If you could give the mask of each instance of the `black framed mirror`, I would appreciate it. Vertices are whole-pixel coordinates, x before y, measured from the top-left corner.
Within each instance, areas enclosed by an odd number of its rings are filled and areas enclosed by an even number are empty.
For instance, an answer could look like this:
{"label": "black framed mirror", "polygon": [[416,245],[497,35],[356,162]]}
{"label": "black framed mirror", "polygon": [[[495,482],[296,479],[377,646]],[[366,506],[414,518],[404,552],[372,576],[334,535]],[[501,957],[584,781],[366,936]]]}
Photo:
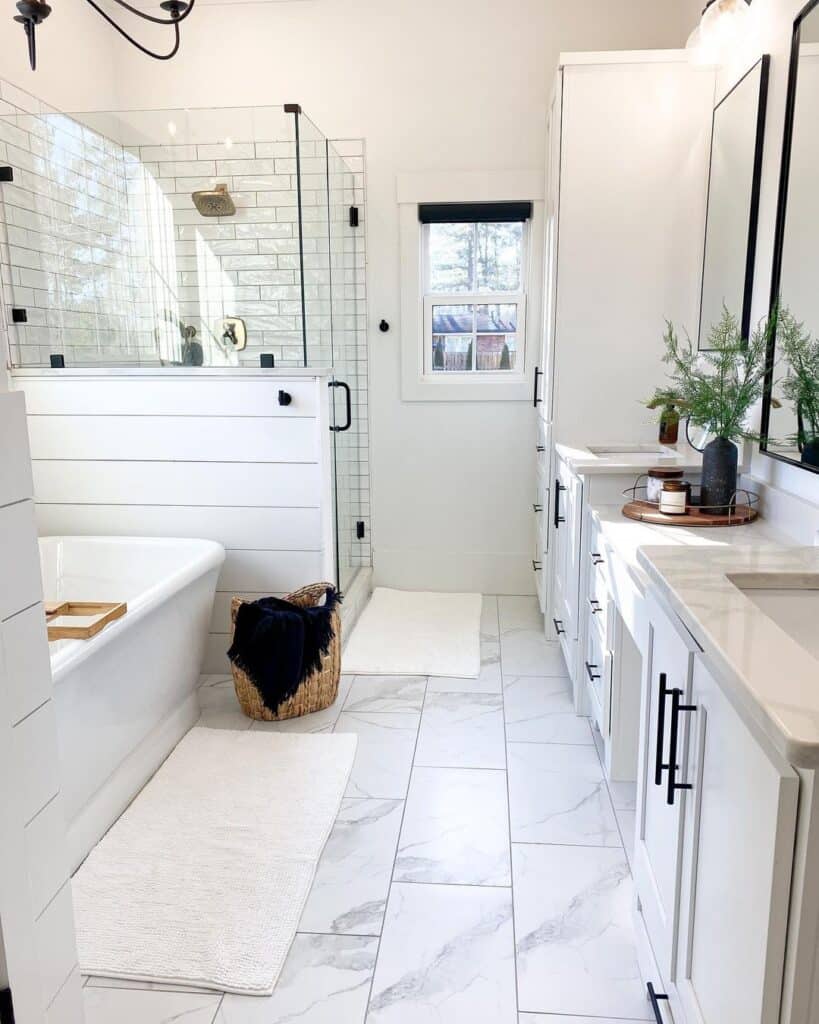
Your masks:
{"label": "black framed mirror", "polygon": [[[819,473],[819,248],[816,244],[816,225],[819,221],[819,132],[816,127],[819,110],[819,0],[812,0],[794,22],[780,180],[771,292],[771,313],[781,304],[790,317],[781,316],[767,353],[766,384],[763,402],[760,450],[771,457]],[[794,323],[803,325],[801,330],[792,329]]]}
{"label": "black framed mirror", "polygon": [[744,339],[749,337],[761,176],[770,58],[765,54],[733,87],[716,106],[713,111],[706,226],[702,276],[698,349],[705,350],[710,329],[719,322],[725,307],[738,318]]}

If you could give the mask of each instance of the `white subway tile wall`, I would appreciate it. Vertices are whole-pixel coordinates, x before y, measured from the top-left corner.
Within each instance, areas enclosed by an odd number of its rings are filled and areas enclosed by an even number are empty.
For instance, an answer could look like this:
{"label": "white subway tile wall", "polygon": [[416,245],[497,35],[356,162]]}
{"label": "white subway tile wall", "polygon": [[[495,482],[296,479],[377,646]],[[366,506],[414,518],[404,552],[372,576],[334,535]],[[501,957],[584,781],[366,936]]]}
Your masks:
{"label": "white subway tile wall", "polygon": [[[333,366],[352,388],[353,428],[336,436],[340,506],[345,520],[339,540],[341,565],[371,565],[365,215],[365,153],[363,140],[304,139],[299,146],[302,215],[301,250],[299,244],[297,155],[295,141],[198,141],[194,144],[123,146],[0,80],[0,162],[13,168],[14,182],[0,184],[0,266],[11,361],[16,366],[47,366],[51,354],[63,354],[67,366],[176,364],[190,361],[197,342],[205,365],[257,365],[262,352],[273,354],[277,366],[302,366],[306,336],[308,366]],[[225,183],[236,205],[235,217],[203,218],[195,209],[190,193]],[[243,352],[224,351],[220,325],[226,316],[239,316],[247,322],[248,346]],[[25,309],[26,323],[14,322],[13,308]],[[349,210],[359,209],[359,227],[351,227]],[[343,397],[336,393],[337,412],[344,417]],[[365,538],[356,537],[356,523],[364,523]]]}

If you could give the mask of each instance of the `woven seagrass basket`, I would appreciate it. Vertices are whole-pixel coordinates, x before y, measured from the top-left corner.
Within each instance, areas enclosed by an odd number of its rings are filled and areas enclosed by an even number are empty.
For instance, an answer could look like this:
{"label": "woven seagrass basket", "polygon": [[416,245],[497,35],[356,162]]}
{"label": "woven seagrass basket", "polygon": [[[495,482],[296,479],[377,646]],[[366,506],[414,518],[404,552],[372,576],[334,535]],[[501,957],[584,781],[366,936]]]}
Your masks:
{"label": "woven seagrass basket", "polygon": [[[341,623],[337,607],[331,614],[333,637],[327,652],[322,658],[321,667],[304,680],[293,697],[282,703],[275,712],[266,707],[257,688],[242,670],[232,664],[232,672],[236,694],[244,715],[255,720],[278,721],[301,716],[327,708],[335,701],[338,693],[341,665]],[[299,607],[316,607],[333,585],[326,583],[318,583],[303,588],[287,596],[286,600]],[[240,598],[234,597],[231,604],[231,617],[234,629],[238,610],[244,601]]]}

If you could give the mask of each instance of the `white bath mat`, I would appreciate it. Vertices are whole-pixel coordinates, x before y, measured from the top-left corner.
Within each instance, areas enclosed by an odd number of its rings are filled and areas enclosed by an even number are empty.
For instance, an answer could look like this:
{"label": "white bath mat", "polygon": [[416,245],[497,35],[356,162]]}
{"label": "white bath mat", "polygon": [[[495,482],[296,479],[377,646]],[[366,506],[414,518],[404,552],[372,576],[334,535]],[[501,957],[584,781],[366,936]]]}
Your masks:
{"label": "white bath mat", "polygon": [[480,641],[481,595],[415,592],[377,588],[354,628],[342,655],[342,671],[346,674],[411,675],[476,678],[480,672]]}
{"label": "white bath mat", "polygon": [[181,742],[149,784],[89,856],[73,880],[80,970],[90,975],[218,989],[238,994],[271,994],[296,931],[321,852],[335,820],[355,757],[355,735],[298,734],[194,728]]}

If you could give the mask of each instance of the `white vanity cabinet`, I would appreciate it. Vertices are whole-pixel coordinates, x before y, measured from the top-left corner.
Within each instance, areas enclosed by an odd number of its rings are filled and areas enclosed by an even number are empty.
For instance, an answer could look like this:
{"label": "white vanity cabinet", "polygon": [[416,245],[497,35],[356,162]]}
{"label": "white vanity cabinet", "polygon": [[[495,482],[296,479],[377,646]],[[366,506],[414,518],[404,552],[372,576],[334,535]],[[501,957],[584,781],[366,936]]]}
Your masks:
{"label": "white vanity cabinet", "polygon": [[678,618],[652,593],[645,604],[648,650],[644,668],[634,865],[635,910],[644,979],[661,998],[656,1003],[659,1024],[774,1024],[779,1021],[791,870],[795,840],[798,777],[762,736],[754,735],[728,700],[709,668],[700,647]]}
{"label": "white vanity cabinet", "polygon": [[583,481],[562,458],[557,457],[553,496],[553,523],[554,529],[552,567],[553,596],[552,605],[554,628],[562,648],[570,676],[575,680],[577,673],[577,657],[580,628],[579,598],[580,588],[580,570],[583,509]]}

